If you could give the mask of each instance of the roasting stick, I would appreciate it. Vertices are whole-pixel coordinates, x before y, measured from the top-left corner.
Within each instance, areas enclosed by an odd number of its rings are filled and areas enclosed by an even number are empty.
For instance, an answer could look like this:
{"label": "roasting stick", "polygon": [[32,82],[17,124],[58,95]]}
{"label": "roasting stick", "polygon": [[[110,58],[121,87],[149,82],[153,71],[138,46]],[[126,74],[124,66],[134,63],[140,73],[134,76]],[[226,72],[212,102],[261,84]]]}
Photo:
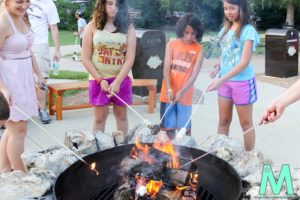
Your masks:
{"label": "roasting stick", "polygon": [[[191,114],[184,127],[179,130],[176,135],[176,139],[180,139],[185,135],[186,131],[186,129],[188,125],[192,118],[192,117],[198,109],[198,108],[201,104],[202,101],[205,97],[207,93],[207,90],[204,90],[206,91],[202,93],[202,95],[196,104],[195,110],[194,108]],[[218,72],[215,76],[214,81],[218,76],[219,78],[219,73],[221,72]]]}
{"label": "roasting stick", "polygon": [[215,151],[211,151],[204,154],[194,159],[189,162],[188,162],[185,164],[179,167],[178,169],[181,169],[190,164],[196,161],[205,157],[210,154],[214,154],[212,153],[219,151],[217,150],[213,150]]}
{"label": "roasting stick", "polygon": [[[89,164],[82,158],[77,154],[70,149],[58,139],[52,135],[49,131],[44,128],[39,124],[35,121],[27,114],[21,109],[18,106],[14,105],[15,108],[25,116],[37,126],[42,130],[55,141],[59,144],[63,146],[64,148],[70,152],[77,158],[87,165],[91,167],[91,170],[95,171],[98,176],[99,173],[95,167],[95,164],[91,164],[91,165]],[[39,146],[41,147],[40,144]]]}
{"label": "roasting stick", "polygon": [[170,103],[169,106],[168,106],[160,120],[159,124],[161,124],[165,116],[171,107],[173,107],[174,104],[172,103]]}
{"label": "roasting stick", "polygon": [[132,111],[134,112],[132,113],[135,113],[139,118],[143,120],[143,122],[147,125],[151,124],[149,120],[146,119],[140,114],[130,105],[126,102],[120,97],[115,93],[113,92],[110,93],[115,96],[117,98],[124,104]]}

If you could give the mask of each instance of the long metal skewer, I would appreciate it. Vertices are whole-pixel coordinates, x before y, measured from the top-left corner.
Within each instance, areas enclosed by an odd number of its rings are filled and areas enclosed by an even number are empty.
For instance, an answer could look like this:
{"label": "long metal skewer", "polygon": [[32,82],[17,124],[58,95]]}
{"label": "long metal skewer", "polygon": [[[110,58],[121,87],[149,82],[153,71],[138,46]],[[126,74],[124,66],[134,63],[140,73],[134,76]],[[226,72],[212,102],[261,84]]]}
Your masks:
{"label": "long metal skewer", "polygon": [[74,156],[86,164],[90,166],[86,161],[77,154],[71,150],[64,144],[50,133],[49,131],[44,128],[39,124],[35,121],[27,114],[21,109],[18,106],[14,105],[15,108],[25,116],[37,126],[41,129],[49,136],[55,141],[60,144],[67,150],[71,152]]}
{"label": "long metal skewer", "polygon": [[140,114],[130,105],[117,95],[116,93],[112,92],[110,93],[113,95],[117,98],[124,104],[132,111],[134,112],[132,113],[135,113],[139,118],[143,120],[143,122],[148,121]]}

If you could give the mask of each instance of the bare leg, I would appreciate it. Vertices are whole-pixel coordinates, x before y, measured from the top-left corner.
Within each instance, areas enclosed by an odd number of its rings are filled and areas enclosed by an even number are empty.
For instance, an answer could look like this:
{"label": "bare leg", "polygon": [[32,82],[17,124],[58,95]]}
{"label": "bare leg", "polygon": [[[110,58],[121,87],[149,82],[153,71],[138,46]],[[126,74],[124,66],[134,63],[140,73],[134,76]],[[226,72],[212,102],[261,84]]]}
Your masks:
{"label": "bare leg", "polygon": [[105,132],[105,126],[106,122],[109,112],[109,107],[107,106],[94,106],[94,117],[93,128],[93,132],[94,132],[98,130]]}
{"label": "bare leg", "polygon": [[120,106],[114,105],[113,108],[114,113],[116,120],[116,127],[118,131],[122,131],[126,137],[128,130],[128,124],[127,111],[127,107],[125,106]]}
{"label": "bare leg", "polygon": [[166,133],[170,140],[174,140],[176,136],[176,130],[167,130]]}
{"label": "bare leg", "polygon": [[25,171],[26,173],[26,168],[21,158],[21,155],[24,151],[24,142],[27,130],[27,123],[26,121],[22,121],[16,122],[8,121],[10,122],[7,122],[8,137],[7,144],[7,155],[12,166],[14,170],[18,170]]}
{"label": "bare leg", "polygon": [[231,99],[227,99],[219,96],[218,98],[219,112],[219,119],[218,130],[217,130],[219,134],[223,134],[227,136],[229,135],[229,128],[232,120],[232,116],[233,104]]}
{"label": "bare leg", "polygon": [[8,133],[7,129],[6,129],[3,134],[0,141],[0,173],[7,172],[11,171],[12,167],[7,155],[7,147]]}
{"label": "bare leg", "polygon": [[[253,108],[253,104],[248,104],[250,105],[240,106],[236,106],[237,111],[238,113],[240,124],[242,128],[243,132],[250,129],[252,126],[253,128],[252,112]],[[251,130],[246,134],[244,134],[244,146],[246,151],[252,151],[255,145],[255,130],[254,128]]]}
{"label": "bare leg", "polygon": [[[42,110],[45,110],[46,108],[46,98],[47,98],[46,96],[47,94],[45,90],[39,89],[37,90],[36,91],[37,95],[39,104],[39,108]],[[45,79],[45,84],[47,81],[47,79]]]}

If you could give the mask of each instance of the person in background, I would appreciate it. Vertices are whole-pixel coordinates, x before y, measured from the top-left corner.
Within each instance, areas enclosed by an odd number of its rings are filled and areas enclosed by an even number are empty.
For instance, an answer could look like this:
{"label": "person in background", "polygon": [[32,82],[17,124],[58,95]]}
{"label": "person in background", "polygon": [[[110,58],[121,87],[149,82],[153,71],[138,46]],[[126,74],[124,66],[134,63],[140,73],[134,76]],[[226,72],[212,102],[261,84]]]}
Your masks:
{"label": "person in background", "polygon": [[257,100],[257,93],[255,73],[251,61],[252,55],[260,41],[259,36],[254,27],[252,26],[247,7],[247,0],[223,0],[224,18],[225,16],[224,26],[219,34],[222,49],[221,64],[216,66],[213,77],[214,77],[220,69],[220,78],[214,80],[207,90],[208,91],[218,90],[219,119],[218,132],[220,134],[229,135],[229,130],[232,119],[233,105],[236,108],[242,130],[248,134],[244,134],[244,144],[245,150],[249,151],[253,149],[255,145],[255,130],[253,126],[253,122],[252,115],[253,105]]}
{"label": "person in background", "polygon": [[77,25],[78,31],[74,33],[74,37],[75,36],[80,38],[80,47],[82,47],[82,38],[84,30],[84,29],[86,25],[87,24],[85,19],[83,17],[83,12],[80,10],[76,10],[75,15],[75,16],[77,20]]}
{"label": "person in background", "polygon": [[163,72],[164,78],[162,85],[160,98],[161,104],[160,113],[160,117],[165,116],[162,120],[161,129],[166,131],[167,134],[170,139],[175,139],[175,131],[186,127],[186,134],[191,135],[191,122],[188,123],[187,127],[184,126],[188,121],[191,115],[192,109],[193,89],[194,89],[193,85],[201,69],[204,56],[204,53],[202,47],[199,42],[201,41],[203,33],[202,24],[198,17],[193,14],[188,14],[180,18],[176,26],[176,31],[177,39],[171,41],[167,44],[165,52],[164,68]]}
{"label": "person in background", "polygon": [[113,110],[116,121],[116,125],[117,131],[122,131],[125,137],[128,131],[127,104],[132,104],[132,76],[131,69],[134,63],[136,47],[136,36],[134,27],[130,22],[127,0],[96,0],[91,22],[86,27],[83,35],[82,56],[82,61],[89,74],[89,103],[94,106],[94,113],[93,132],[100,131],[105,132],[105,126],[109,111],[109,105],[113,103]]}
{"label": "person in background", "polygon": [[[43,77],[46,80],[43,82],[47,83],[51,67],[51,61],[48,40],[48,30],[50,26],[50,28],[55,48],[53,59],[54,62],[59,62],[61,56],[59,40],[59,33],[57,24],[60,22],[56,6],[52,0],[31,0],[31,4],[27,12],[29,16],[29,18],[35,38],[32,49]],[[39,109],[39,114],[41,122],[44,124],[50,123],[51,119],[46,109],[47,90],[37,90]]]}

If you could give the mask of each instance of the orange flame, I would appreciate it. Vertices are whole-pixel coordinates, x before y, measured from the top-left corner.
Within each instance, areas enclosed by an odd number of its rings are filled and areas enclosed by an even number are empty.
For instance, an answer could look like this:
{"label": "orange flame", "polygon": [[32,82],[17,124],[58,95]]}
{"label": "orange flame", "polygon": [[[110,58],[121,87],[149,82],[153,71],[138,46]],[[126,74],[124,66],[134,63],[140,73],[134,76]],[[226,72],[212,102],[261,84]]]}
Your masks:
{"label": "orange flame", "polygon": [[147,193],[152,196],[156,196],[156,195],[160,189],[163,185],[163,182],[161,181],[157,181],[151,180],[147,183],[146,187]]}
{"label": "orange flame", "polygon": [[177,154],[171,141],[170,141],[166,143],[157,143],[153,144],[153,147],[159,150],[160,151],[171,155],[171,159],[169,163],[168,162],[168,167],[176,169],[180,168],[179,167],[179,159]]}
{"label": "orange flame", "polygon": [[[152,163],[152,160],[150,156],[149,157],[149,153],[150,147],[147,145],[142,145],[137,139],[135,142],[135,146],[132,148],[131,153],[131,157],[135,159],[139,158],[149,163]],[[142,157],[139,157],[139,152],[143,153],[142,154]]]}

